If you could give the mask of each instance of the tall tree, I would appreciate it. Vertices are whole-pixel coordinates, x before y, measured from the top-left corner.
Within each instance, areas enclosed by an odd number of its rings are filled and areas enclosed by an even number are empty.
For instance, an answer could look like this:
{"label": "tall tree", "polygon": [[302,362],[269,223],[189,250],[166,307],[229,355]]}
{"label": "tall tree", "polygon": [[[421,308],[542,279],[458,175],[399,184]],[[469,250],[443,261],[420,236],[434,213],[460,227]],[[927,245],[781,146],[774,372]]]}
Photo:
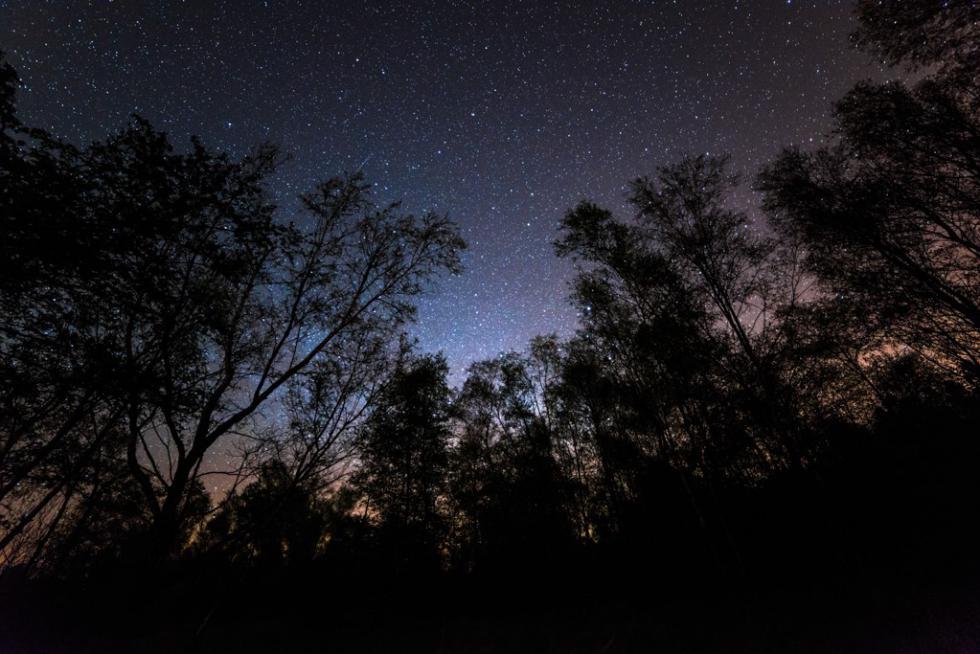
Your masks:
{"label": "tall tree", "polygon": [[911,88],[902,83],[860,83],[835,106],[837,144],[811,153],[789,148],[760,174],[758,182],[773,224],[780,233],[804,244],[806,267],[822,281],[828,302],[853,307],[837,313],[873,323],[874,347],[910,347],[975,383],[980,374],[980,155],[977,67],[969,64],[976,55],[977,10],[973,3],[865,3],[860,4],[859,43],[884,50],[894,61],[962,67],[955,74],[943,67]]}
{"label": "tall tree", "polygon": [[351,482],[364,495],[368,511],[377,515],[384,544],[396,554],[397,566],[423,567],[437,563],[446,534],[446,516],[442,506],[446,485],[452,394],[447,382],[448,366],[442,356],[412,357],[401,363],[386,386],[365,426],[358,444],[359,467]]}
{"label": "tall tree", "polygon": [[556,408],[552,390],[560,375],[560,355],[555,338],[540,338],[533,340],[527,354],[510,352],[471,365],[456,404],[459,420],[451,480],[452,499],[459,523],[463,565],[477,569],[544,570],[559,563],[575,539],[574,503],[576,488],[561,466],[563,445],[556,431]]}
{"label": "tall tree", "polygon": [[[661,438],[655,449],[666,456],[677,433],[685,435],[680,439],[706,455],[708,443],[733,445],[740,440],[743,452],[756,459],[746,470],[799,463],[790,423],[780,417],[789,414],[792,399],[779,377],[777,310],[787,293],[777,293],[777,278],[782,272],[772,243],[751,233],[746,216],[727,207],[727,191],[735,181],[726,171],[726,159],[698,156],[659,169],[655,178],[635,181],[631,198],[639,213],[635,222],[618,221],[607,211],[585,202],[565,215],[562,235],[556,246],[559,255],[574,257],[581,266],[574,296],[584,316],[585,333],[601,348],[624,388],[632,388],[633,417],[645,423],[637,432]],[[716,409],[727,413],[726,418],[710,417]],[[717,425],[734,427],[723,436]]]}
{"label": "tall tree", "polygon": [[726,193],[738,183],[737,177],[727,172],[728,158],[699,155],[658,169],[655,178],[640,178],[633,183],[631,200],[638,211],[638,220],[646,243],[661,252],[684,276],[691,288],[701,294],[735,339],[739,348],[751,365],[762,372],[764,352],[759,352],[757,325],[765,327],[772,308],[767,304],[772,281],[767,262],[773,252],[774,244],[752,233],[747,215],[728,208]]}
{"label": "tall tree", "polygon": [[[194,140],[188,152],[176,152],[167,137],[139,118],[119,134],[81,150],[15,126],[14,156],[4,158],[2,176],[8,183],[2,199],[2,282],[4,375],[18,392],[5,397],[3,444],[0,448],[0,496],[38,489],[32,500],[9,502],[13,525],[2,545],[66,492],[97,451],[112,445],[141,491],[150,520],[152,550],[161,557],[178,549],[191,491],[216,443],[262,428],[261,408],[279,399],[298,376],[329,360],[358,358],[362,343],[394,338],[414,313],[413,299],[442,271],[458,271],[462,242],[450,220],[433,214],[417,217],[401,212],[397,205],[375,206],[369,186],[359,175],[330,179],[302,197],[303,217],[292,223],[269,200],[264,183],[280,156],[268,145],[236,162]],[[57,475],[42,474],[48,464],[62,466]]]}

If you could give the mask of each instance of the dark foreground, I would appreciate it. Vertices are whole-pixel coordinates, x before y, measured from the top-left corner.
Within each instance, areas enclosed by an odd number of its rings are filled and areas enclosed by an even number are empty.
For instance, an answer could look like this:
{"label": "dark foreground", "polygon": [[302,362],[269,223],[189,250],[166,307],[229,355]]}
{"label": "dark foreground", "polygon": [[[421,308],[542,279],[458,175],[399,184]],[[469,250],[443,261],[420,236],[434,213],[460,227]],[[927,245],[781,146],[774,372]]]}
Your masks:
{"label": "dark foreground", "polygon": [[160,587],[147,585],[154,580],[133,575],[85,587],[4,581],[0,607],[0,650],[6,653],[169,652],[390,652],[663,652],[667,653],[770,652],[882,654],[971,654],[980,651],[980,602],[976,584],[962,579],[925,580],[827,579],[799,584],[792,574],[765,591],[745,592],[739,580],[660,584],[636,577],[619,585],[597,577],[590,582],[543,580],[510,583],[453,579],[385,581],[352,579],[322,569],[227,576],[202,571]]}

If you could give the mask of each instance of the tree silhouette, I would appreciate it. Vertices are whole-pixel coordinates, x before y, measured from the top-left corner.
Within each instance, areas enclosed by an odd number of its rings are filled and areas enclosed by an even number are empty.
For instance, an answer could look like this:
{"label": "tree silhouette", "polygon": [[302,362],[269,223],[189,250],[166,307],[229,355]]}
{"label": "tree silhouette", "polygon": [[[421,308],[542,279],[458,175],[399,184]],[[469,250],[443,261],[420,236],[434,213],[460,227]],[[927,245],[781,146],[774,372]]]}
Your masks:
{"label": "tree silhouette", "polygon": [[[237,162],[194,141],[188,153],[176,153],[165,135],[136,118],[127,130],[80,151],[41,134],[16,146],[17,156],[4,161],[10,192],[4,195],[3,302],[6,314],[4,348],[13,387],[24,390],[6,401],[33,402],[34,413],[13,405],[4,413],[16,422],[6,431],[1,495],[37,491],[38,500],[17,498],[16,523],[0,543],[4,547],[60,494],[64,495],[98,450],[112,441],[140,489],[150,515],[151,551],[159,558],[179,549],[189,495],[208,452],[222,439],[258,428],[258,409],[283,393],[291,380],[325,359],[345,356],[364,338],[394,338],[413,313],[412,301],[439,272],[458,270],[461,241],[452,224],[441,216],[406,216],[394,205],[378,208],[371,202],[370,187],[358,175],[328,180],[303,197],[307,227],[278,218],[262,184],[280,158],[274,148],[264,146]],[[24,483],[28,477],[63,451],[75,458],[49,490]]]}
{"label": "tree silhouette", "polygon": [[365,496],[366,510],[378,514],[380,536],[394,554],[396,569],[418,566],[438,565],[439,550],[446,536],[447,527],[442,501],[445,490],[448,459],[449,422],[451,409],[451,392],[446,380],[448,366],[441,356],[420,356],[403,361],[387,384],[358,441],[360,466],[350,483]]}
{"label": "tree silhouette", "polygon": [[758,187],[765,192],[765,206],[777,231],[806,245],[805,266],[824,283],[829,303],[853,305],[854,311],[839,313],[874,323],[877,340],[913,348],[976,382],[980,351],[977,347],[980,324],[980,188],[978,184],[977,113],[969,98],[976,94],[976,81],[939,75],[928,78],[911,89],[899,83],[858,85],[837,105],[835,114],[839,144],[810,153],[789,149],[759,175]]}
{"label": "tree silhouette", "polygon": [[872,0],[860,0],[856,3],[859,26],[852,38],[857,45],[866,50],[883,56],[892,65],[904,64],[913,69],[924,66],[938,66],[942,75],[975,79],[980,55],[977,22],[980,17],[980,11],[972,2],[928,2],[924,1],[893,3],[883,3]]}
{"label": "tree silhouette", "polygon": [[460,423],[458,441],[454,450],[451,482],[452,500],[459,517],[463,553],[461,565],[488,573],[497,570],[512,574],[534,574],[560,564],[574,538],[575,529],[570,507],[575,488],[562,472],[558,457],[561,448],[555,428],[550,383],[559,376],[557,344],[548,338],[534,341],[528,357],[514,352],[473,364],[456,402]]}
{"label": "tree silhouette", "polygon": [[298,483],[281,461],[271,460],[263,465],[254,481],[226,501],[221,510],[208,524],[200,545],[201,549],[212,554],[216,551],[234,562],[244,561],[259,566],[301,565],[312,560],[322,548],[330,513],[327,504],[318,495],[316,487],[310,483]]}

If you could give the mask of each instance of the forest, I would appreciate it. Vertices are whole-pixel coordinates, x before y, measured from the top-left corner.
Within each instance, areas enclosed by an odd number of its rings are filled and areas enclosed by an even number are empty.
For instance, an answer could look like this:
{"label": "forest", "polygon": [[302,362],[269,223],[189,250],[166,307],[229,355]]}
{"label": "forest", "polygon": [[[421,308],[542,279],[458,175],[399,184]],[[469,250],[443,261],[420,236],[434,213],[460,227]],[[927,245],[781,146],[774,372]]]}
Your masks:
{"label": "forest", "polygon": [[[442,353],[421,351],[411,335],[418,299],[463,270],[464,239],[450,218],[377,202],[371,181],[356,173],[327,179],[300,196],[301,215],[286,215],[267,186],[287,153],[265,143],[239,159],[197,141],[179,145],[140,116],[95,144],[80,146],[21,122],[16,108],[21,79],[10,63],[0,63],[0,650],[5,652],[214,651],[647,652],[980,652],[980,472],[980,4],[968,1],[859,2],[854,46],[907,74],[905,82],[861,82],[833,104],[834,134],[820,148],[787,147],[760,170],[739,175],[725,155],[693,155],[644,172],[629,184],[629,216],[584,200],[556,217],[555,256],[576,266],[569,297],[581,318],[574,336],[537,336],[524,349],[473,363],[457,385]],[[737,187],[754,191],[761,222],[731,207]]]}

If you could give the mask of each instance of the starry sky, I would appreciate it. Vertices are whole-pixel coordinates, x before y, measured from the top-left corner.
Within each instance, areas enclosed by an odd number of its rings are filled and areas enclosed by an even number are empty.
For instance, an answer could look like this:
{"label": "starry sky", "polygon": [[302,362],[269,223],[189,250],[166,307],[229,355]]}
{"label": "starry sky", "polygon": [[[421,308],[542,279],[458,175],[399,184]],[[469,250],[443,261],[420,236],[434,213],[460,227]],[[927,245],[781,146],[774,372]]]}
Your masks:
{"label": "starry sky", "polygon": [[[527,0],[445,1],[217,0],[0,0],[0,46],[24,79],[19,111],[23,120],[81,145],[122,127],[131,113],[138,112],[183,144],[193,133],[210,145],[241,156],[262,140],[278,143],[291,157],[271,184],[287,212],[296,194],[337,173],[362,169],[382,201],[402,199],[408,211],[436,210],[456,220],[469,244],[463,276],[445,280],[421,303],[416,333],[423,349],[445,351],[456,379],[468,363],[510,349],[522,349],[533,334],[573,332],[577,316],[567,302],[571,265],[554,257],[552,246],[563,211],[586,198],[623,211],[627,181],[692,152],[731,153],[735,169],[750,175],[787,143],[812,146],[830,131],[830,105],[857,80],[888,74],[865,55],[850,49],[846,36],[854,29],[850,0]],[[750,210],[755,199],[744,189],[732,201]]]}

